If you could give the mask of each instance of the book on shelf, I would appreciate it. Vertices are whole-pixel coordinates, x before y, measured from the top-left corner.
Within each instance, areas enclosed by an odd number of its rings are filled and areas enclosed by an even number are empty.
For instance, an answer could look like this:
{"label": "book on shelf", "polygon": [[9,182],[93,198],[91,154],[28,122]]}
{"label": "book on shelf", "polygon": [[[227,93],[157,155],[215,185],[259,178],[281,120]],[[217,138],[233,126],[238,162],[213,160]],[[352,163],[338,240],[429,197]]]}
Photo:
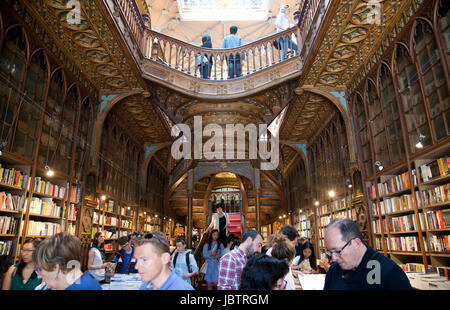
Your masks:
{"label": "book on shelf", "polygon": [[[383,248],[382,241],[381,237],[376,237],[374,241],[375,241],[375,249],[379,251],[382,251]],[[388,252],[390,250],[389,248],[389,244],[388,239],[389,238],[385,237],[385,241],[387,248]]]}
{"label": "book on shelf", "polygon": [[[400,237],[390,237],[390,248],[389,246],[390,251],[413,251],[417,252],[421,251],[419,242],[418,237],[414,236],[402,236]],[[427,248],[426,238],[424,238],[424,241],[425,251],[428,251]]]}
{"label": "book on shelf", "polygon": [[328,213],[330,212],[330,208],[329,208],[328,204],[325,204],[323,205],[319,207],[318,206],[318,211],[319,215],[326,214],[324,213]]}
{"label": "book on shelf", "polygon": [[3,210],[17,211],[20,212],[22,211],[25,200],[25,195],[14,195],[10,193],[4,192],[0,192],[0,209]]}
{"label": "book on shelf", "polygon": [[433,235],[429,237],[429,238],[431,250],[433,252],[449,252],[450,254],[450,236],[448,235],[441,235],[439,236]]}
{"label": "book on shelf", "polygon": [[435,211],[426,211],[427,228],[430,229],[442,229],[449,228],[450,226],[450,210],[439,210]]}
{"label": "book on shelf", "polygon": [[380,211],[382,215],[389,213],[397,212],[402,211],[409,210],[413,210],[413,208],[412,195],[407,194],[409,195],[403,195],[399,197],[394,197],[383,199],[380,203]]}
{"label": "book on shelf", "polygon": [[[411,187],[410,180],[407,172],[404,173],[393,177],[381,183],[378,183],[378,191],[380,196],[384,196],[408,189]],[[416,185],[416,179],[412,178],[414,179],[414,185]]]}
{"label": "book on shelf", "polygon": [[61,224],[57,223],[47,222],[36,221],[30,220],[29,223],[27,235],[34,236],[51,236],[61,232]]}
{"label": "book on shelf", "polygon": [[63,218],[67,218],[70,221],[76,221],[77,219],[77,212],[78,212],[77,208],[73,203],[69,203],[67,207],[67,201],[64,205],[64,207]]}
{"label": "book on shelf", "polygon": [[437,267],[436,269],[438,274],[443,277],[444,277],[448,280],[450,281],[450,267]]}
{"label": "book on shelf", "polygon": [[96,224],[103,225],[104,221],[103,218],[103,214],[97,212],[93,212],[93,223]]}
{"label": "book on shelf", "polygon": [[19,226],[19,222],[21,220],[18,218],[13,217],[9,216],[0,216],[0,234],[4,235],[9,234],[17,234]]}
{"label": "book on shelf", "polygon": [[109,199],[106,205],[106,211],[109,212],[113,213],[117,213],[116,209],[116,205],[115,202],[116,201],[110,200]]}
{"label": "book on shelf", "polygon": [[30,214],[35,214],[47,216],[57,217],[61,217],[61,213],[62,209],[61,206],[56,205],[56,203],[51,199],[53,198],[45,198],[33,197],[30,203]]}
{"label": "book on shelf", "polygon": [[34,192],[51,196],[63,199],[65,198],[66,187],[56,185],[44,180],[39,177],[35,177],[35,181]]}
{"label": "book on shelf", "polygon": [[69,199],[70,202],[77,203],[77,204],[80,203],[81,199],[81,186],[79,185],[72,185]]}
{"label": "book on shelf", "polygon": [[68,231],[71,235],[75,236],[76,234],[76,224],[72,223],[68,223],[67,229],[67,233]]}
{"label": "book on shelf", "polygon": [[106,225],[117,226],[117,218],[115,217],[106,215],[105,218],[105,222],[104,224]]}
{"label": "book on shelf", "polygon": [[384,232],[387,233],[388,229],[387,219],[377,219],[372,221],[372,229],[374,233],[376,233],[381,234],[382,230],[382,224],[384,228]]}
{"label": "book on shelf", "polygon": [[438,177],[448,175],[449,172],[450,158],[449,156],[444,156],[427,164],[421,165],[419,168],[421,178],[422,182],[426,182]]}
{"label": "book on shelf", "polygon": [[327,216],[323,216],[319,217],[320,225],[321,226],[327,226],[331,221],[331,215],[325,215]]}
{"label": "book on shelf", "polygon": [[6,184],[17,187],[21,187],[23,190],[26,186],[26,183],[28,179],[28,175],[26,172],[13,168],[4,168],[0,163],[0,182],[4,184]]}
{"label": "book on shelf", "polygon": [[[406,272],[416,272],[425,273],[425,267],[423,264],[413,263],[407,263],[405,264],[400,264],[399,266]],[[428,268],[428,273],[432,273],[433,272],[432,268],[433,267],[429,265]]]}
{"label": "book on shelf", "polygon": [[104,245],[104,250],[107,251],[112,251],[113,249],[113,244],[111,243],[107,244]]}
{"label": "book on shelf", "polygon": [[418,202],[419,208],[450,201],[450,183],[438,186],[433,188],[419,191],[416,191],[416,198]]}
{"label": "book on shelf", "polygon": [[13,256],[14,242],[12,241],[0,241],[0,255],[4,255]]}
{"label": "book on shelf", "polygon": [[[416,220],[416,218],[414,214],[402,216],[395,217],[391,217],[388,222],[389,224],[389,231],[392,232],[401,232],[416,231],[418,230],[418,226]],[[423,219],[423,214],[419,212],[419,217],[422,230],[424,230]]]}

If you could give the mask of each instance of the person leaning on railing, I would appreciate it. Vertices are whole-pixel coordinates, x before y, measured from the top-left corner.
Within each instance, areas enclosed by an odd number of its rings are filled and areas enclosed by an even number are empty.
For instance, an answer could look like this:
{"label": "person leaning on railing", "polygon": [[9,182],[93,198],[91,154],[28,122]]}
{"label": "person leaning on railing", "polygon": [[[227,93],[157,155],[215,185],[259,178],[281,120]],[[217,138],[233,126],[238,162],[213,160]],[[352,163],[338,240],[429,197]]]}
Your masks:
{"label": "person leaning on railing", "polygon": [[[213,59],[212,55],[211,55],[208,60],[208,55],[205,53],[202,58],[201,52],[200,54],[199,52],[196,57],[196,63],[201,75],[204,79],[209,79],[211,76],[211,71],[213,63]],[[211,36],[209,34],[205,33],[202,37],[202,43],[201,47],[206,48],[212,48]]]}
{"label": "person leaning on railing", "polygon": [[[277,17],[275,23],[277,33],[284,31],[295,25],[290,24],[289,18],[289,14],[290,10],[289,5],[283,5],[280,7],[280,11]],[[283,39],[283,37],[280,38],[280,43],[282,52],[281,59],[282,60],[286,59],[286,55],[289,49],[294,50],[296,57],[298,54],[298,49],[297,44],[290,39],[290,35],[286,35]]]}
{"label": "person leaning on railing", "polygon": [[[241,53],[236,53],[235,55],[231,54],[229,56],[225,56],[225,58],[228,62],[228,75],[229,79],[241,76],[241,61],[243,61],[245,57],[245,53],[239,54]],[[236,35],[238,28],[235,26],[230,26],[230,34],[223,39],[222,46],[223,49],[241,47],[243,44],[242,38]]]}

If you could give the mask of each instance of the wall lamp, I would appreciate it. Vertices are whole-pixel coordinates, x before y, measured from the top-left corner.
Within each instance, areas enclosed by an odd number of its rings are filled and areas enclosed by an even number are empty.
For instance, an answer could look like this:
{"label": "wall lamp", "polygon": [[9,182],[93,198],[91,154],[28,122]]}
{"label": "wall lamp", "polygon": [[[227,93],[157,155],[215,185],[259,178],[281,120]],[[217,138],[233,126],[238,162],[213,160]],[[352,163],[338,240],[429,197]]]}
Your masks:
{"label": "wall lamp", "polygon": [[384,168],[381,163],[380,161],[377,161],[373,164],[379,169],[377,170],[382,171]]}

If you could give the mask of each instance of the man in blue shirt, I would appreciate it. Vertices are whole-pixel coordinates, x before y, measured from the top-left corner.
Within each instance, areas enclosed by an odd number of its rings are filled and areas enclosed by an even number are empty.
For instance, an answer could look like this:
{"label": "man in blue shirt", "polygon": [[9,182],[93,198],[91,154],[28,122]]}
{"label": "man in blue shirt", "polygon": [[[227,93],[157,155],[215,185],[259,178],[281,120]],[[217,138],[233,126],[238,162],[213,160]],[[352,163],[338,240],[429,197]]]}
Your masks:
{"label": "man in blue shirt", "polygon": [[142,284],[139,290],[193,290],[193,287],[170,270],[169,264],[171,259],[169,244],[163,233],[158,232],[156,233],[149,233],[140,238],[137,238],[135,242],[135,257],[137,261],[136,268],[141,276]]}
{"label": "man in blue shirt", "polygon": [[[235,54],[237,55],[230,54],[229,57],[225,56],[226,60],[228,57],[228,73],[229,79],[241,76],[241,57],[240,53]],[[222,46],[223,49],[234,48],[242,46],[242,38],[236,35],[238,28],[235,26],[230,26],[230,34],[223,39]],[[242,59],[243,61],[246,54],[242,53]]]}
{"label": "man in blue shirt", "polygon": [[325,252],[331,259],[332,263],[326,275],[324,290],[411,290],[412,288],[407,277],[401,268],[393,261],[363,243],[362,236],[356,223],[348,219],[339,219],[331,222],[327,227],[325,234]]}
{"label": "man in blue shirt", "polygon": [[117,263],[115,271],[116,273],[125,274],[133,273],[137,273],[135,268],[136,260],[133,256],[134,252],[134,248],[131,246],[129,238],[130,237],[124,236],[119,238],[118,243],[122,248],[116,254],[114,262]]}

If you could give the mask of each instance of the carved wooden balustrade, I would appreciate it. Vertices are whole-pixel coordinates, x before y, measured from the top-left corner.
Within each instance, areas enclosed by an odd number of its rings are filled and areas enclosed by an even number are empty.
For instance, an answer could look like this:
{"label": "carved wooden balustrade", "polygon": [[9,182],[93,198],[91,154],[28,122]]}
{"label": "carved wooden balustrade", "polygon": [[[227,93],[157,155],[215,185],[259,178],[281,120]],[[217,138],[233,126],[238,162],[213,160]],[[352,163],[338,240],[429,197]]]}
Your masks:
{"label": "carved wooden balustrade", "polygon": [[[294,53],[293,44],[300,42],[301,47],[300,27],[294,27],[285,31],[264,38],[254,42],[237,48],[223,49],[211,49],[198,47],[151,30],[147,30],[145,52],[144,56],[149,59],[162,63],[170,67],[180,71],[199,78],[203,77],[204,69],[206,74],[212,80],[224,80],[229,78],[228,73],[228,68],[230,64],[236,68],[237,65],[241,67],[241,75],[246,76],[290,58],[298,54],[298,50]],[[207,65],[200,65],[201,61],[212,62],[211,67]],[[279,47],[284,43],[287,48],[285,54]]]}
{"label": "carved wooden balustrade", "polygon": [[[204,98],[224,99],[248,95],[269,87],[301,74],[303,67],[303,61],[308,55],[317,32],[325,17],[330,0],[304,0],[297,25],[291,29],[262,38],[256,41],[237,48],[227,49],[215,48],[211,49],[198,47],[151,30],[148,15],[141,15],[135,1],[129,0],[103,0],[110,13],[114,17],[117,28],[122,34],[144,78],[160,82],[176,90],[189,95],[200,95]],[[241,64],[241,76],[249,78],[229,79],[228,70],[230,62],[235,66]],[[203,59],[203,55],[213,65],[198,65]],[[235,55],[241,55],[241,60],[236,59]],[[297,44],[297,51],[293,47],[293,43]],[[283,44],[287,48],[280,49]],[[207,78],[203,79],[204,72]]]}

